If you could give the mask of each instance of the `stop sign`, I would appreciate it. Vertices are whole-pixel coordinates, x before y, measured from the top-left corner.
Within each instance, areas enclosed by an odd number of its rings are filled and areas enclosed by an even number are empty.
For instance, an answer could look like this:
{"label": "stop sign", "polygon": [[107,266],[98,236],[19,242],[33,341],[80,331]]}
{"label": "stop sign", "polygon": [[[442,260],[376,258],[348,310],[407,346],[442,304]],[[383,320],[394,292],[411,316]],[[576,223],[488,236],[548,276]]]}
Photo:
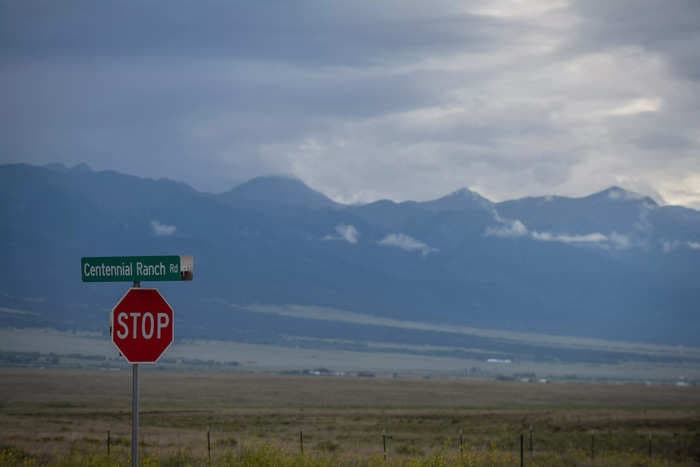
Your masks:
{"label": "stop sign", "polygon": [[131,288],[113,309],[111,316],[111,339],[129,363],[155,363],[171,344],[173,340],[173,310],[156,289],[152,288]]}

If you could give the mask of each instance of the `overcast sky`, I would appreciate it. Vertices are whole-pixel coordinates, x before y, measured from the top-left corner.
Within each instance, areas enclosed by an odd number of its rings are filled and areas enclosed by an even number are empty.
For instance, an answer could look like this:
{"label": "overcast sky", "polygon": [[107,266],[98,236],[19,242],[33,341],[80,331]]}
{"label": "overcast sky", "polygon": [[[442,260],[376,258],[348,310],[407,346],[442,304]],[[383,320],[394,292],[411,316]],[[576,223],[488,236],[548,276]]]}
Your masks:
{"label": "overcast sky", "polygon": [[203,191],[223,191],[255,175],[291,174],[339,201],[428,199],[465,186],[495,200],[542,194],[582,195],[613,185],[661,196],[666,202],[700,208],[700,0],[508,0],[480,1],[404,0],[199,2],[171,0],[159,1],[0,1],[0,162],[88,164],[92,167],[184,181]]}

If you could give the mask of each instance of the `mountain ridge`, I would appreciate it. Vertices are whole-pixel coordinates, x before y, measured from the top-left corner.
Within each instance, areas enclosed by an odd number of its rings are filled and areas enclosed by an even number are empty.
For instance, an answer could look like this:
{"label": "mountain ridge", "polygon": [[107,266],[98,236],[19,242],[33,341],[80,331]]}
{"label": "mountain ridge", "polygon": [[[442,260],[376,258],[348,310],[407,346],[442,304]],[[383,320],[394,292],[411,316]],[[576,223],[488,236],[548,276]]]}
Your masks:
{"label": "mountain ridge", "polygon": [[[101,328],[99,315],[89,310],[108,309],[121,285],[93,286],[79,283],[76,266],[82,256],[158,254],[191,254],[195,256],[195,280],[187,284],[161,284],[174,304],[184,311],[182,336],[220,334],[231,328],[235,316],[222,303],[309,304],[393,318],[499,329],[679,344],[699,344],[700,317],[694,308],[700,297],[695,278],[700,275],[700,212],[681,207],[653,206],[638,200],[621,201],[609,197],[557,198],[538,204],[532,197],[484,206],[482,198],[463,190],[451,193],[458,209],[430,209],[417,202],[380,201],[363,205],[315,204],[319,198],[306,198],[308,187],[296,180],[291,186],[304,194],[292,204],[274,202],[279,193],[272,189],[264,197],[224,202],[215,194],[199,192],[180,182],[142,178],[107,171],[53,170],[27,165],[0,165],[0,215],[9,221],[0,226],[0,250],[7,264],[0,272],[0,307],[23,309],[35,314],[18,315],[0,312],[0,326],[44,326]],[[235,322],[249,333],[264,336],[276,325],[257,316],[246,322]]]}
{"label": "mountain ridge", "polygon": [[432,199],[421,201],[409,199],[398,201],[382,198],[362,203],[345,204],[333,200],[324,193],[309,186],[302,179],[292,175],[278,174],[255,176],[222,192],[212,192],[196,190],[187,183],[167,178],[155,178],[126,174],[112,170],[95,170],[85,163],[78,163],[72,166],[68,166],[62,163],[50,163],[38,166],[24,163],[12,163],[8,164],[0,164],[0,168],[15,166],[37,167],[60,172],[105,173],[117,174],[122,176],[140,178],[149,180],[170,182],[186,186],[195,191],[217,197],[221,197],[251,185],[279,182],[289,185],[294,185],[303,191],[321,196],[329,205],[334,206],[352,207],[365,206],[379,202],[388,202],[396,204],[413,203],[420,205],[427,205],[442,201],[463,199],[472,200],[489,205],[496,205],[525,200],[536,200],[542,202],[549,202],[556,199],[575,200],[602,198],[627,201],[643,201],[658,207],[673,206],[698,212],[700,211],[691,207],[671,204],[662,201],[660,202],[649,196],[616,185],[612,185],[591,193],[577,196],[569,196],[553,194],[506,199],[501,201],[494,201],[471,189],[467,186],[457,189]]}

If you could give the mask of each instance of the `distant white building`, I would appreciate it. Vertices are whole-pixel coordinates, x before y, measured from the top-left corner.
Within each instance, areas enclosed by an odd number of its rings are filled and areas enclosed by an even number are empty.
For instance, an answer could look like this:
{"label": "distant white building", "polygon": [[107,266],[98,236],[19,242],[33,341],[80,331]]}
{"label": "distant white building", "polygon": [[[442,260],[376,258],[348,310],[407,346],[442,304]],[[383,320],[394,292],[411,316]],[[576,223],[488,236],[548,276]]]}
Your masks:
{"label": "distant white building", "polygon": [[503,359],[489,358],[488,360],[487,358],[487,363],[505,364],[509,364],[513,362],[509,359]]}

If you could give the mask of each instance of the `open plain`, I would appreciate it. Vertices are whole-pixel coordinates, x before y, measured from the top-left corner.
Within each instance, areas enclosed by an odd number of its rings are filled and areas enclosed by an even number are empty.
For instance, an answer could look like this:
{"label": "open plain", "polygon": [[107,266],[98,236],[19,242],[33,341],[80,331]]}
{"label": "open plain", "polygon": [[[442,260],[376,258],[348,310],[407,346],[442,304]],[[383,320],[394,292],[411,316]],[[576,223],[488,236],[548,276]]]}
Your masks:
{"label": "open plain", "polygon": [[[665,385],[500,382],[471,379],[407,379],[262,375],[238,372],[177,372],[142,366],[141,391],[141,440],[145,462],[158,465],[208,465],[238,464],[295,465],[380,465],[386,461],[398,465],[518,465],[522,438],[525,465],[698,465],[700,461],[700,388]],[[111,371],[50,369],[0,369],[0,446],[3,463],[50,465],[125,465],[128,461],[130,437],[130,372],[126,369]]]}

